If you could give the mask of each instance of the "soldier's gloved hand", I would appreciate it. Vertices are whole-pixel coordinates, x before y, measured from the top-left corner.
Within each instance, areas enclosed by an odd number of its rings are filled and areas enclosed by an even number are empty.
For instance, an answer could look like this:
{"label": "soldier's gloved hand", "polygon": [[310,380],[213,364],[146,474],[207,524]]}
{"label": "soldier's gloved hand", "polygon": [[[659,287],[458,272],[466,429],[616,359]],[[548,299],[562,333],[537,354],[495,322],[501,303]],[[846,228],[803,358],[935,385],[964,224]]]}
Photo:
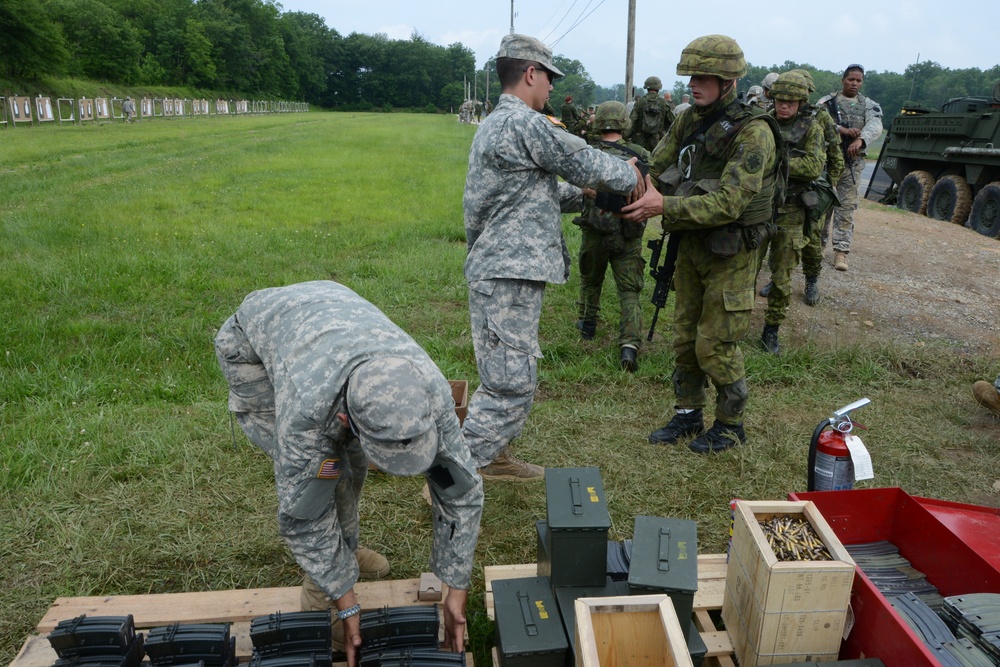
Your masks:
{"label": "soldier's gloved hand", "polygon": [[590,199],[595,199],[597,194],[596,190],[589,188],[582,188],[582,192],[584,197]]}
{"label": "soldier's gloved hand", "polygon": [[630,195],[629,202],[623,209],[619,217],[634,222],[641,222],[653,217],[663,214],[663,198],[653,185],[648,175],[646,175],[645,192],[637,199],[633,200]]}

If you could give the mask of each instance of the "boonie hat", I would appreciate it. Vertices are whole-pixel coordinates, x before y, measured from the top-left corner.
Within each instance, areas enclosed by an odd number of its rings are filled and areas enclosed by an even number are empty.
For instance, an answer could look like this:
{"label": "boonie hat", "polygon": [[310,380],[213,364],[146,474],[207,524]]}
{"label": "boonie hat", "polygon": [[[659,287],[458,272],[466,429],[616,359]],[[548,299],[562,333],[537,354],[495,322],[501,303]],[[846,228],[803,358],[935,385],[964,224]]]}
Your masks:
{"label": "boonie hat", "polygon": [[379,468],[395,475],[415,475],[427,471],[437,454],[438,444],[437,428],[433,416],[431,394],[427,378],[412,361],[399,357],[383,357],[364,362],[350,375],[346,396],[348,417],[366,455]]}
{"label": "boonie hat", "polygon": [[531,36],[520,34],[507,34],[502,38],[500,48],[497,54],[496,58],[513,58],[537,62],[556,77],[564,77],[563,73],[552,64],[552,50],[539,40]]}

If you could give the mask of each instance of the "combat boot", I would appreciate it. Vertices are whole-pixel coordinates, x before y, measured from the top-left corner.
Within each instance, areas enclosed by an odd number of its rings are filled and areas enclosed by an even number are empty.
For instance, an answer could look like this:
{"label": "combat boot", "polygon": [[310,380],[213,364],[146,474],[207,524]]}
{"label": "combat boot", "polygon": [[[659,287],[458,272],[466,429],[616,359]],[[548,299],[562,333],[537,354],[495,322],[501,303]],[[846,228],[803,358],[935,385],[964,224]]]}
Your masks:
{"label": "combat boot", "polygon": [[820,298],[818,287],[818,276],[807,276],[806,279],[804,298],[806,305],[813,306],[819,302]]}
{"label": "combat boot", "polygon": [[758,293],[761,297],[767,298],[769,295],[773,287],[773,281],[770,281],[760,289]]}
{"label": "combat boot", "polygon": [[638,370],[637,351],[634,347],[625,346],[621,348],[620,360],[621,368],[630,373],[634,373]]}
{"label": "combat boot", "polygon": [[685,413],[676,413],[668,424],[650,434],[648,438],[649,443],[667,445],[675,444],[683,438],[701,435],[705,430],[702,409],[695,409]]}
{"label": "combat boot", "polygon": [[596,331],[596,320],[584,320],[582,319],[577,321],[576,328],[580,331],[580,335],[583,340],[591,340],[595,337]]}
{"label": "combat boot", "polygon": [[478,471],[483,479],[520,482],[540,480],[544,478],[544,468],[540,466],[526,462],[514,457],[507,445],[491,463]]}
{"label": "combat boot", "polygon": [[745,444],[746,440],[743,424],[729,425],[716,421],[708,431],[693,440],[689,445],[690,450],[696,453],[704,454],[724,451],[740,444]]}
{"label": "combat boot", "polygon": [[848,266],[847,253],[840,251],[835,251],[834,256],[834,265],[836,270],[841,271],[848,271]]}
{"label": "combat boot", "polygon": [[390,566],[386,558],[380,554],[368,548],[359,547],[355,554],[359,569],[359,579],[366,580],[376,580],[384,578],[389,574]]}
{"label": "combat boot", "polygon": [[773,325],[765,324],[763,330],[761,338],[762,347],[765,351],[775,355],[779,354],[780,350],[778,339],[778,335],[779,325]]}
{"label": "combat boot", "polygon": [[300,593],[300,599],[301,611],[321,611],[334,607],[333,602],[326,594],[308,575],[304,575],[303,581]]}
{"label": "combat boot", "polygon": [[979,403],[997,415],[1000,415],[1000,393],[994,385],[985,381],[976,381],[973,386],[973,392],[974,396]]}

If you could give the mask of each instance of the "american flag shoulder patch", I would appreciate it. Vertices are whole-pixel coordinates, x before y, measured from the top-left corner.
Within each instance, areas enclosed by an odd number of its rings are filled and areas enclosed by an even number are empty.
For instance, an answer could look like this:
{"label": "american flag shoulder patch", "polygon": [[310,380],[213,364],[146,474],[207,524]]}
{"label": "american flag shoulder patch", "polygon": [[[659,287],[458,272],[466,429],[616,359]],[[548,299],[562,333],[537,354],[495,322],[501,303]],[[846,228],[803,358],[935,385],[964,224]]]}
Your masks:
{"label": "american flag shoulder patch", "polygon": [[319,479],[337,479],[339,476],[340,468],[339,467],[340,463],[339,459],[334,458],[332,459],[326,459],[322,462],[316,477]]}

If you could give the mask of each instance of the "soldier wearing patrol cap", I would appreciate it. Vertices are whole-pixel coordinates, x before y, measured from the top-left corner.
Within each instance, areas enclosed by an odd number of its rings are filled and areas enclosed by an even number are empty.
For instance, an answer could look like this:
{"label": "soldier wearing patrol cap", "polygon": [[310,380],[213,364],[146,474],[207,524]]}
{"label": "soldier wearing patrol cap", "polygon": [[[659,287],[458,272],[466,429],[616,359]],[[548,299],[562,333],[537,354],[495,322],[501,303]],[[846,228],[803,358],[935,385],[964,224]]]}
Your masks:
{"label": "soldier wearing patrol cap", "polygon": [[[619,331],[617,339],[621,367],[628,372],[635,372],[638,367],[638,354],[641,338],[641,309],[639,297],[644,281],[645,262],[642,256],[642,239],[645,229],[645,222],[630,222],[600,209],[597,201],[589,198],[585,201],[582,215],[572,221],[583,230],[579,257],[580,279],[579,319],[577,326],[584,341],[595,337],[605,275],[610,265],[617,290],[620,307]],[[625,159],[636,157],[647,163],[651,157],[646,149],[636,144],[625,143],[622,136],[629,126],[629,120],[624,103],[608,100],[598,107],[595,116],[595,128],[600,134],[600,140],[595,145],[601,151]]]}
{"label": "soldier wearing patrol cap", "polygon": [[763,94],[759,101],[759,106],[765,110],[770,110],[773,104],[770,93],[771,88],[774,82],[780,75],[776,72],[769,72],[763,79],[761,83]]}
{"label": "soldier wearing patrol cap", "polygon": [[674,121],[674,115],[669,105],[659,94],[662,84],[660,78],[655,76],[650,76],[644,81],[644,86],[647,90],[647,94],[636,101],[630,113],[630,129],[625,136],[628,141],[638,144],[651,151]]}
{"label": "soldier wearing patrol cap", "polygon": [[785,199],[778,212],[776,233],[769,243],[769,265],[772,281],[761,339],[764,349],[773,354],[779,354],[778,330],[786,315],[791,296],[791,273],[799,263],[801,250],[808,240],[804,233],[807,213],[805,195],[811,192],[813,182],[823,173],[826,158],[823,128],[806,109],[809,93],[806,79],[798,73],[787,72],[781,74],[773,83],[770,94],[775,107],[769,112],[778,122],[788,157],[788,181],[785,191]]}
{"label": "soldier wearing patrol cap", "polygon": [[494,111],[479,125],[470,152],[463,206],[468,255],[463,269],[468,283],[471,330],[481,384],[471,398],[462,431],[483,477],[516,481],[543,479],[544,469],[515,458],[508,444],[520,434],[529,414],[537,382],[536,365],[542,354],[537,337],[545,283],[566,283],[571,262],[562,233],[561,212],[581,211],[584,187],[640,197],[646,187],[636,166],[588,146],[585,140],[566,131],[558,120],[538,113],[548,99],[553,79],[563,75],[552,63],[552,53],[539,39],[512,33],[502,39],[496,62],[502,93]]}
{"label": "soldier wearing patrol cap", "polygon": [[361,642],[358,601],[353,587],[360,570],[385,577],[390,566],[379,554],[358,550],[359,524],[358,505],[369,464],[396,475],[426,475],[431,493],[434,517],[431,568],[450,588],[444,607],[445,645],[456,651],[464,651],[465,609],[482,509],[483,488],[461,434],[449,383],[419,345],[371,304],[343,285],[326,280],[253,291],[221,328],[215,340],[218,361],[229,386],[229,407],[248,438],[272,458],[278,497],[278,528],[305,575],[302,591],[303,610],[334,608],[343,628],[349,664],[354,665]]}
{"label": "soldier wearing patrol cap", "polygon": [[[710,35],[694,39],[682,52],[676,74],[689,76],[694,105],[680,116],[653,153],[650,174],[660,185],[661,193],[650,187],[642,199],[622,209],[626,219],[639,220],[661,215],[663,230],[679,237],[674,283],[676,294],[673,341],[676,363],[672,378],[677,411],[668,424],[649,435],[651,444],[674,444],[690,437],[689,449],[699,453],[718,452],[744,442],[743,412],[748,396],[742,353],[738,345],[749,329],[760,246],[771,231],[781,140],[776,123],[760,110],[738,101],[736,83],[748,70],[741,48],[730,36]],[[715,423],[705,432],[703,409],[707,403],[706,386],[709,378],[716,388]]]}

